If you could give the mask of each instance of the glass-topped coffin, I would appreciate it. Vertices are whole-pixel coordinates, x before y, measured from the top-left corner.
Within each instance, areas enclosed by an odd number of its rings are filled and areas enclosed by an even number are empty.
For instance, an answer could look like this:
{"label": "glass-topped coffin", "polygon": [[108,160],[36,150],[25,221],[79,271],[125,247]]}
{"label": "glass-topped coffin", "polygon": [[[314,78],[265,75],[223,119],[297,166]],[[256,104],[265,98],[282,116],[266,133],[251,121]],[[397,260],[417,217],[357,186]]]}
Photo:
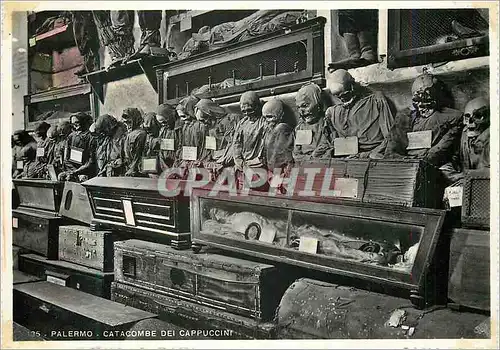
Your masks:
{"label": "glass-topped coffin", "polygon": [[328,272],[390,284],[404,289],[419,290],[425,268],[432,257],[444,217],[444,211],[418,208],[396,208],[388,206],[341,202],[335,203],[317,203],[284,198],[270,197],[266,195],[232,196],[226,193],[220,193],[216,196],[209,196],[210,192],[200,189],[194,191],[191,201],[191,229],[194,244],[211,245],[272,260],[290,263]]}

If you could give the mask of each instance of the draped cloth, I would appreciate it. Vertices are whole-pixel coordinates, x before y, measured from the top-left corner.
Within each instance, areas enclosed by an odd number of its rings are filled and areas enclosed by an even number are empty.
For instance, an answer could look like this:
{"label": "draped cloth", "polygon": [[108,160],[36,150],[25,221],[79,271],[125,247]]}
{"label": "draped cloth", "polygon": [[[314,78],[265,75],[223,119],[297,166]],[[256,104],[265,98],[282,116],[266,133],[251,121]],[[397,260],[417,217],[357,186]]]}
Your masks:
{"label": "draped cloth", "polygon": [[326,112],[326,117],[333,128],[332,141],[334,137],[349,137],[356,136],[358,139],[358,151],[384,154],[387,143],[387,138],[390,130],[394,123],[394,118],[386,98],[381,93],[375,92],[363,91],[361,95],[351,104],[345,107],[342,103],[329,107]]}
{"label": "draped cloth", "polygon": [[[459,148],[460,136],[462,129],[462,114],[460,111],[445,107],[438,111],[434,111],[429,117],[425,118],[419,116],[417,111],[408,108],[397,114],[395,127],[391,131],[390,139],[388,149],[394,151],[418,158],[424,158],[430,163],[438,167],[442,166],[449,161]],[[408,144],[407,132],[425,131],[430,130],[432,134],[431,145],[431,149],[420,149],[405,151]]]}
{"label": "draped cloth", "polygon": [[462,133],[460,143],[460,162],[462,170],[487,168],[490,167],[489,157],[490,135],[490,128],[488,128],[479,135],[475,137],[468,137],[466,129]]}
{"label": "draped cloth", "polygon": [[95,176],[95,147],[96,147],[94,138],[91,134],[91,132],[87,130],[88,131],[74,131],[68,136],[66,154],[71,154],[71,148],[77,148],[82,150],[82,159],[81,163],[76,162],[67,157],[64,162],[64,168],[68,171],[74,171],[80,169],[79,175],[86,175],[89,177]]}
{"label": "draped cloth", "polygon": [[331,144],[327,131],[328,127],[326,122],[324,119],[320,119],[319,121],[313,124],[309,124],[302,120],[298,124],[295,129],[295,134],[302,130],[310,130],[312,134],[312,141],[309,145],[304,144],[302,145],[294,144],[293,155],[294,161],[298,162],[316,159],[330,158]]}
{"label": "draped cloth", "polygon": [[145,113],[143,120],[143,128],[146,132],[146,138],[144,147],[143,152],[143,156],[149,157],[150,156],[156,156],[158,152],[158,138],[160,126],[156,118],[156,114],[151,112],[147,112],[149,113]]}
{"label": "draped cloth", "polygon": [[257,120],[252,120],[245,116],[238,124],[236,128],[233,140],[233,157],[235,161],[239,159],[243,160],[248,166],[250,161],[253,166],[260,166],[262,161],[264,146],[264,140],[267,128],[266,120],[260,116]]}
{"label": "draped cloth", "polygon": [[176,108],[179,114],[183,114],[188,116],[192,118],[195,118],[195,107],[199,100],[197,97],[191,95],[182,99],[179,103]]}
{"label": "draped cloth", "polygon": [[97,120],[95,124],[96,133],[102,134],[97,147],[96,157],[98,172],[97,176],[121,176],[125,173],[124,162],[124,147],[126,135],[126,126],[122,123],[118,121],[113,117],[109,115],[102,115]]}
{"label": "draped cloth", "polygon": [[269,129],[266,133],[265,142],[264,165],[270,170],[274,170],[276,168],[285,168],[293,163],[294,129],[293,127],[286,123],[282,122],[284,117],[284,107],[282,102],[278,99],[272,99],[264,104],[262,110],[262,114],[269,124]]}
{"label": "draped cloth", "polygon": [[301,87],[297,92],[295,98],[297,106],[305,102],[317,106],[317,105],[321,106],[321,88],[317,84],[311,83],[312,84],[307,84]]}
{"label": "draped cloth", "polygon": [[201,29],[198,33],[193,34],[193,37],[187,41],[178,57],[184,59],[189,57],[193,54],[226,46],[235,43],[244,41],[253,37],[269,33],[289,26],[296,23],[297,19],[301,17],[303,11],[275,10],[260,10],[238,21],[222,23],[211,28],[205,27]]}
{"label": "draped cloth", "polygon": [[277,168],[285,168],[293,163],[294,133],[294,128],[286,123],[278,123],[272,130],[267,133],[265,141],[265,165],[270,170]]}
{"label": "draped cloth", "polygon": [[142,164],[142,156],[144,149],[147,135],[146,131],[140,128],[142,124],[143,120],[141,113],[137,108],[128,108],[123,111],[132,121],[132,130],[126,135],[124,147],[125,163],[126,171],[124,176],[140,176]]}

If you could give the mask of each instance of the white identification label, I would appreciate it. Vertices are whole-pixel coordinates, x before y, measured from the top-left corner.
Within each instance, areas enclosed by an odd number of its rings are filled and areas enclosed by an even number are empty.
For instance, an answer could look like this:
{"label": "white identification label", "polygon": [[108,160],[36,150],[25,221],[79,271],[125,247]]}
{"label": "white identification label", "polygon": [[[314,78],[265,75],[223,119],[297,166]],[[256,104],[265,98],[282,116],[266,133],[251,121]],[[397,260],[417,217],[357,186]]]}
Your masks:
{"label": "white identification label", "polygon": [[295,143],[297,145],[308,145],[312,143],[313,136],[312,134],[312,130],[299,130],[296,132]]}
{"label": "white identification label", "polygon": [[211,150],[217,150],[216,139],[215,137],[211,136],[206,136],[205,139],[205,148]]}
{"label": "white identification label", "polygon": [[14,217],[12,219],[12,227],[14,228],[18,228],[18,218]]}
{"label": "white identification label", "polygon": [[264,229],[261,233],[259,237],[259,241],[267,243],[273,243],[276,234],[276,230],[272,229]]}
{"label": "white identification label", "polygon": [[24,164],[22,160],[18,161],[17,160],[16,166],[17,170],[23,170]]}
{"label": "white identification label", "polygon": [[430,130],[423,130],[425,131],[412,132],[408,132],[407,135],[408,139],[408,143],[407,150],[422,149],[431,148],[432,140],[432,131]]}
{"label": "white identification label", "polygon": [[48,275],[47,278],[47,282],[48,282],[59,285],[64,286],[66,286],[66,280],[52,276]]}
{"label": "white identification label", "polygon": [[45,149],[42,147],[38,147],[40,148],[37,148],[36,156],[39,157],[43,157],[45,153]]}
{"label": "white identification label", "polygon": [[[463,192],[463,187],[461,186],[452,186],[445,188],[445,196],[448,200],[450,207],[458,207],[462,206]],[[490,200],[486,198],[485,200]]]}
{"label": "white identification label", "polygon": [[185,16],[185,17],[181,19],[180,26],[180,32],[183,32],[191,29],[192,27],[192,17],[190,16]]}
{"label": "white identification label", "polygon": [[160,145],[160,149],[162,150],[169,151],[174,151],[175,149],[175,144],[174,139],[170,138],[165,138],[167,139],[161,139]]}
{"label": "white identification label", "polygon": [[32,47],[36,45],[36,37],[33,37],[29,38],[29,47]]}
{"label": "white identification label", "polygon": [[358,179],[350,178],[336,178],[335,181],[334,187],[334,191],[339,194],[338,195],[339,197],[356,198],[357,198],[358,194]]}
{"label": "white identification label", "polygon": [[318,240],[315,238],[305,236],[301,236],[303,237],[300,237],[299,250],[300,251],[308,253],[315,254],[317,253],[318,244]]}
{"label": "white identification label", "polygon": [[188,160],[193,161],[197,160],[197,147],[195,146],[183,146],[182,151],[182,159],[184,160]]}
{"label": "white identification label", "polygon": [[334,141],[334,155],[336,156],[349,155],[353,155],[358,154],[358,140],[357,136],[351,136],[353,137],[339,138],[335,138]]}
{"label": "white identification label", "polygon": [[157,159],[155,158],[143,158],[142,161],[143,170],[149,172],[158,170],[157,169]]}
{"label": "white identification label", "polygon": [[70,160],[74,162],[81,163],[82,163],[83,151],[75,148],[71,148],[70,153]]}
{"label": "white identification label", "polygon": [[136,226],[135,219],[132,207],[132,203],[131,200],[122,199],[123,207],[123,209],[125,217],[126,223],[127,225]]}

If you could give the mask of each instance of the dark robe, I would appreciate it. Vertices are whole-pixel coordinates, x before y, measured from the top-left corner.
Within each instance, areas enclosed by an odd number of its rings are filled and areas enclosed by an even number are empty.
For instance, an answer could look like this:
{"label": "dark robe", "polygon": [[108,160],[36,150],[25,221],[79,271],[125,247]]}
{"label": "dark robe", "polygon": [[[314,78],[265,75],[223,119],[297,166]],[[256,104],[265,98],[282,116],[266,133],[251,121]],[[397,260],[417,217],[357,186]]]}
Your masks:
{"label": "dark robe", "polygon": [[270,170],[277,168],[285,168],[293,163],[294,133],[294,128],[286,123],[280,123],[267,133],[265,140],[265,166]]}
{"label": "dark robe", "polygon": [[142,156],[144,148],[146,141],[147,134],[145,130],[141,129],[135,129],[126,135],[124,146],[124,150],[126,169],[126,174],[130,176],[138,176],[141,174],[142,160]]}
{"label": "dark robe", "polygon": [[490,129],[488,128],[476,137],[467,137],[467,132],[465,129],[462,133],[460,144],[460,163],[462,170],[486,168],[490,166],[489,157],[489,151]]}
{"label": "dark robe", "polygon": [[[176,155],[179,150],[181,141],[182,133],[182,128],[178,127],[173,129],[167,126],[163,126],[160,130],[159,135],[155,142],[155,148],[160,149],[159,154],[159,164],[162,171],[168,168],[172,167],[176,160]],[[160,148],[162,139],[174,139],[174,150],[161,150]]]}
{"label": "dark robe", "polygon": [[[416,111],[408,108],[398,113],[397,118],[396,126],[399,130],[391,130],[392,137],[390,142],[398,144],[397,148],[389,145],[389,149],[396,149],[400,152],[404,150],[407,155],[419,158],[424,158],[430,163],[438,167],[448,162],[455,153],[459,146],[460,135],[462,130],[462,114],[460,111],[445,107],[426,118],[419,117]],[[418,149],[405,151],[408,144],[407,132],[425,131],[426,130],[431,130],[432,136],[430,149]]]}
{"label": "dark robe", "polygon": [[261,117],[254,121],[250,120],[248,117],[244,117],[238,124],[236,127],[233,139],[233,160],[242,159],[245,163],[252,162],[255,167],[262,163],[264,148],[264,141],[267,128],[266,120]]}
{"label": "dark robe", "polygon": [[315,159],[330,158],[331,154],[331,141],[328,132],[329,129],[328,124],[328,120],[324,120],[320,119],[319,121],[313,124],[309,124],[301,120],[295,129],[295,136],[299,130],[312,130],[312,142],[308,145],[294,145],[293,156],[295,162],[298,162]]}
{"label": "dark robe", "polygon": [[115,132],[112,136],[101,137],[99,146],[97,147],[96,158],[98,170],[98,176],[105,176],[109,177],[114,176],[122,176],[125,172],[124,159],[125,157],[124,150],[126,134],[126,126],[119,122],[119,124]]}
{"label": "dark robe", "polygon": [[[86,175],[89,177],[95,176],[96,169],[95,168],[95,141],[90,131],[73,131],[69,136],[67,140],[66,153],[66,157],[64,163],[64,167],[66,171],[73,171],[79,170],[77,175]],[[70,159],[71,152],[71,148],[77,148],[82,150],[82,159],[81,163],[75,161]]]}
{"label": "dark robe", "polygon": [[346,107],[342,104],[337,104],[328,108],[326,112],[326,117],[330,122],[333,128],[332,141],[336,137],[343,137],[341,138],[356,136],[358,139],[358,152],[384,153],[387,143],[386,139],[394,122],[394,118],[386,99],[382,94],[377,92],[373,93],[366,90],[352,104]]}

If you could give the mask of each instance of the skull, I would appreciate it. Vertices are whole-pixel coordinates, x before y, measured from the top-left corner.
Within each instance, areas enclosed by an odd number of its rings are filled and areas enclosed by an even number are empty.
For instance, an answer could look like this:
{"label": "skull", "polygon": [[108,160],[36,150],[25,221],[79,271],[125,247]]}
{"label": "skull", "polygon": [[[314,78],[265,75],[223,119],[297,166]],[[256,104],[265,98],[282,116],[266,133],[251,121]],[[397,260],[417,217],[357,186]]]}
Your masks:
{"label": "skull", "polygon": [[463,120],[465,128],[469,137],[474,137],[478,135],[490,126],[490,116],[489,101],[482,97],[478,97],[468,102],[464,110]]}
{"label": "skull", "polygon": [[437,107],[438,101],[438,80],[431,75],[426,73],[416,78],[412,86],[412,102],[413,106],[417,109],[421,117],[427,118],[432,114]]}

